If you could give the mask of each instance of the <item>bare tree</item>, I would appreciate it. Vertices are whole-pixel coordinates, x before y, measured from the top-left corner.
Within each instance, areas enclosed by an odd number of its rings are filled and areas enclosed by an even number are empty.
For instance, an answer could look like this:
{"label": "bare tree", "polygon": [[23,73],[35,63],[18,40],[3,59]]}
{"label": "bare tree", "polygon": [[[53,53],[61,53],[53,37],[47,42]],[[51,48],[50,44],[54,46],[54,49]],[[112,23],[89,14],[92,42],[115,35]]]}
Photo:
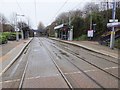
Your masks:
{"label": "bare tree", "polygon": [[94,3],[95,2],[90,2],[92,3],[87,3],[84,7],[83,13],[88,15],[89,14],[91,13],[89,12],[98,12],[99,10],[99,5]]}
{"label": "bare tree", "polygon": [[67,23],[68,21],[68,12],[64,12],[59,15],[58,16],[56,19],[57,23],[58,24]]}
{"label": "bare tree", "polygon": [[17,16],[16,18],[16,14],[17,13],[13,12],[10,17],[10,22],[13,27],[15,27],[15,26],[17,22],[16,20]]}
{"label": "bare tree", "polygon": [[45,29],[45,27],[43,23],[41,22],[39,22],[38,27],[39,30],[41,30]]}
{"label": "bare tree", "polygon": [[64,23],[68,23],[69,22],[69,18],[71,18],[71,19],[75,17],[81,17],[82,15],[82,11],[80,10],[73,10],[75,11],[64,12],[59,15],[58,16],[56,19],[56,21],[58,25]]}
{"label": "bare tree", "polygon": [[17,27],[21,30],[23,30],[25,28],[30,29],[29,25],[25,22],[24,21],[21,21],[17,22]]}
{"label": "bare tree", "polygon": [[82,15],[82,11],[78,9],[77,10],[71,11],[69,12],[69,16],[74,17],[81,17]]}
{"label": "bare tree", "polygon": [[4,15],[0,13],[0,19],[1,17],[0,22],[3,24],[7,23],[7,19]]}
{"label": "bare tree", "polygon": [[54,36],[55,31],[54,28],[56,25],[57,21],[55,21],[51,23],[52,24],[46,27],[47,32],[49,35],[50,36]]}
{"label": "bare tree", "polygon": [[6,17],[2,14],[0,12],[0,32],[3,32],[4,31],[4,27],[7,22],[7,21]]}

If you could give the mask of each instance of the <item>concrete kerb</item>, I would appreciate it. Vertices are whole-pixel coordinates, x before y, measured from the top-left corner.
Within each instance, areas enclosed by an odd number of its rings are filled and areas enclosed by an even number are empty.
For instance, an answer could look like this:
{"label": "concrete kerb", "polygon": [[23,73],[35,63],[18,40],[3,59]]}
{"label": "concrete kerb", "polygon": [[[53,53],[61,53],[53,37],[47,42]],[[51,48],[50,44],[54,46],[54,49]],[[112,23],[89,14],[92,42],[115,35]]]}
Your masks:
{"label": "concrete kerb", "polygon": [[25,45],[17,55],[9,64],[10,65],[6,65],[8,66],[3,70],[2,71],[1,73],[0,71],[0,76],[7,71],[12,64],[18,59],[26,48],[32,40],[34,38],[31,38]]}
{"label": "concrete kerb", "polygon": [[99,51],[85,46],[75,43],[67,41],[65,41],[53,38],[50,38],[50,39],[62,42],[73,45],[79,47],[80,47],[87,50],[97,53],[103,55],[107,56],[118,59],[118,57],[110,55],[106,53],[102,52]]}

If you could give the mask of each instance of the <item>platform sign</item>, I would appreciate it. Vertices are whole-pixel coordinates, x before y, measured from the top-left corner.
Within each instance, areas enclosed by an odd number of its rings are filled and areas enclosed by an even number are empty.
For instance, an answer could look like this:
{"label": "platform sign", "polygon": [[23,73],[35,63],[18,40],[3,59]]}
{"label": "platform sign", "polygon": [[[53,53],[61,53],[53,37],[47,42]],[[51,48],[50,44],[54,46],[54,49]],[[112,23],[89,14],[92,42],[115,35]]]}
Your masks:
{"label": "platform sign", "polygon": [[118,19],[112,20],[114,19],[110,19],[109,22],[118,22]]}
{"label": "platform sign", "polygon": [[94,31],[92,30],[88,30],[87,36],[89,37],[93,37],[93,35]]}
{"label": "platform sign", "polygon": [[107,27],[120,27],[120,22],[114,22],[112,23],[107,23]]}

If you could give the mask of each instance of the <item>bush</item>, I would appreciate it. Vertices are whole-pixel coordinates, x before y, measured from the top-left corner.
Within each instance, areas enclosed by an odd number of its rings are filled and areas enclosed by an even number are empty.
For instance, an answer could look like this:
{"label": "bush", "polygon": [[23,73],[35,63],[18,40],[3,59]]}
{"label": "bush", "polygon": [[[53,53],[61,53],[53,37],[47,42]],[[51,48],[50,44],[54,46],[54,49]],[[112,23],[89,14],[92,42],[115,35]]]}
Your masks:
{"label": "bush", "polygon": [[11,32],[3,32],[2,35],[5,36],[6,36],[7,40],[8,38],[11,34]]}
{"label": "bush", "polygon": [[1,34],[0,37],[0,44],[4,44],[7,43],[7,37],[6,36]]}
{"label": "bush", "polygon": [[120,38],[116,40],[115,43],[115,47],[119,49],[120,49]]}
{"label": "bush", "polygon": [[9,40],[11,41],[16,40],[16,35],[17,34],[13,33],[8,37],[8,41]]}
{"label": "bush", "polygon": [[[16,32],[4,32],[0,33],[0,44],[4,44],[7,43],[8,39],[9,40],[11,41],[16,40]],[[21,38],[21,33],[17,33],[19,34],[19,38]]]}
{"label": "bush", "polygon": [[83,35],[79,37],[74,39],[75,40],[88,40],[87,35]]}

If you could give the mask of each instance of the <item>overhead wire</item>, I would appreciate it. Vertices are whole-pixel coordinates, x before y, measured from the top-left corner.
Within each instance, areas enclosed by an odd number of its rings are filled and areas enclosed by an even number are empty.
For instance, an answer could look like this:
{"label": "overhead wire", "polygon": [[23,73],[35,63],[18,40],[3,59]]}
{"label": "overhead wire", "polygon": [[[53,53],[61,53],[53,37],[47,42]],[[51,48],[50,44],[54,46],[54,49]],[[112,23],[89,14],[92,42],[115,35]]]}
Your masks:
{"label": "overhead wire", "polygon": [[52,18],[51,21],[54,19],[63,8],[66,4],[67,4],[68,0],[66,0],[58,10]]}
{"label": "overhead wire", "polygon": [[[66,4],[67,4],[68,0],[66,0],[64,3],[58,10],[55,14],[54,17],[52,17],[51,21],[54,19],[63,8]],[[73,10],[82,4],[80,1],[76,6],[75,6],[70,10]],[[85,2],[86,0],[83,1]]]}
{"label": "overhead wire", "polygon": [[64,3],[59,9],[56,13],[55,16],[61,11],[66,4],[67,4],[68,0],[66,0]]}

